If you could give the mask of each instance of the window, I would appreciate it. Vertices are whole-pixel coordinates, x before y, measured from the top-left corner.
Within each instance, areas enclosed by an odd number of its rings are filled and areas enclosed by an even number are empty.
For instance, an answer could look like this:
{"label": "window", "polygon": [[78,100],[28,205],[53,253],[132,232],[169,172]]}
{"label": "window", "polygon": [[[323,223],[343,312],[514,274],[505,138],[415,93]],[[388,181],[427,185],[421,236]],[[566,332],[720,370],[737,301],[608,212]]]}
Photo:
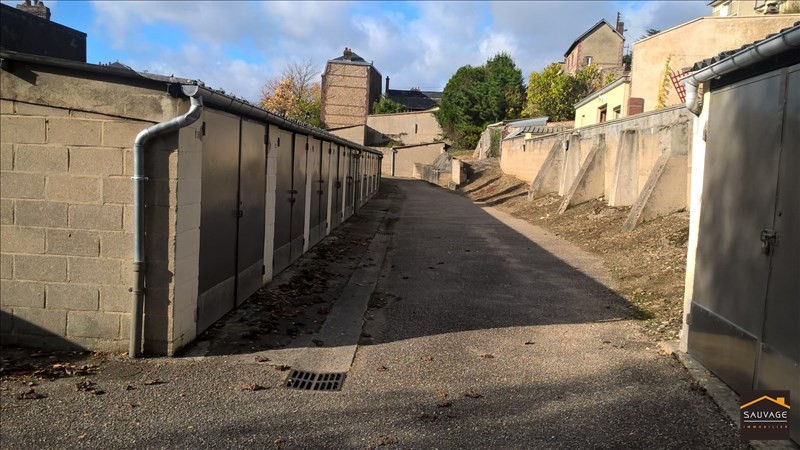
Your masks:
{"label": "window", "polygon": [[591,65],[593,60],[593,57],[591,56],[586,56],[585,59],[585,64],[587,65]]}
{"label": "window", "polygon": [[621,106],[622,105],[618,106],[613,109],[614,119],[619,119],[621,116]]}
{"label": "window", "polygon": [[603,123],[607,121],[607,105],[604,105],[599,108],[598,107],[599,112],[599,116],[598,123]]}
{"label": "window", "polygon": [[417,134],[418,132],[418,124],[415,124],[415,132],[413,133]]}

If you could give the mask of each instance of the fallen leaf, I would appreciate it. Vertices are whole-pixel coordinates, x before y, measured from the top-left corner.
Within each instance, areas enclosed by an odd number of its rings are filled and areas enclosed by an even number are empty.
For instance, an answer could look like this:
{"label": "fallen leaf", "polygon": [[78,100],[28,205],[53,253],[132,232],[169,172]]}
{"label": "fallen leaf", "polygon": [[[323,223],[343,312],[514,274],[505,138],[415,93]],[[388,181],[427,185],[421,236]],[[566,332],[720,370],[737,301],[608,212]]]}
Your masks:
{"label": "fallen leaf", "polygon": [[255,358],[256,362],[268,362],[272,360],[268,357],[264,356],[256,356]]}
{"label": "fallen leaf", "polygon": [[168,382],[157,378],[155,379],[149,380],[144,382],[143,384],[146,385],[150,386],[151,385],[158,385],[165,384]]}
{"label": "fallen leaf", "polygon": [[376,370],[380,372],[384,372],[389,370],[387,366],[383,365],[379,367]]}
{"label": "fallen leaf", "polygon": [[24,400],[37,399],[46,398],[48,394],[38,393],[33,389],[31,389],[27,391],[19,394],[15,397],[19,400]]}
{"label": "fallen leaf", "polygon": [[481,357],[487,359],[491,359],[495,358],[494,354],[486,353],[480,355]]}
{"label": "fallen leaf", "polygon": [[274,446],[279,447],[283,444],[283,440],[279,438],[278,438],[274,440],[273,443]]}
{"label": "fallen leaf", "polygon": [[424,355],[420,357],[420,360],[425,361],[433,361],[433,357],[429,355]]}
{"label": "fallen leaf", "polygon": [[479,398],[483,397],[483,395],[474,391],[475,390],[470,390],[464,393],[464,397],[471,398]]}
{"label": "fallen leaf", "polygon": [[266,388],[263,386],[253,383],[248,383],[250,384],[245,384],[241,386],[242,390],[253,391],[265,390]]}
{"label": "fallen leaf", "polygon": [[281,371],[285,371],[291,368],[287,365],[277,365],[273,367],[275,367],[275,370]]}
{"label": "fallen leaf", "polygon": [[128,408],[134,408],[139,406],[138,404],[131,402],[126,402],[122,403],[122,406]]}
{"label": "fallen leaf", "polygon": [[533,341],[526,341],[524,345],[532,345],[536,343]]}
{"label": "fallen leaf", "polygon": [[76,384],[78,391],[83,391],[91,393],[95,395],[101,395],[106,393],[98,386],[97,386],[95,382],[88,380],[84,381]]}
{"label": "fallen leaf", "polygon": [[382,446],[394,444],[398,442],[397,439],[390,435],[379,435],[377,439],[377,444],[378,446]]}

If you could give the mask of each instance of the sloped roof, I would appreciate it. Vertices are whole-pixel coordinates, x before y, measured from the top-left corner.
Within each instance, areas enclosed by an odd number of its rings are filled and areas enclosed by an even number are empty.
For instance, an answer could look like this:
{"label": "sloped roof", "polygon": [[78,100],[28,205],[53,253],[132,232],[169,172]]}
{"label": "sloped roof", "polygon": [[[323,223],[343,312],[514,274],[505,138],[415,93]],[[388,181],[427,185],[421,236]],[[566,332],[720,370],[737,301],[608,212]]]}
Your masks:
{"label": "sloped roof", "polygon": [[386,97],[407,107],[408,109],[416,111],[429,109],[440,105],[442,93],[433,91],[405,90],[398,90],[388,89]]}
{"label": "sloped roof", "polygon": [[792,26],[782,29],[779,31],[768,35],[762,39],[746,45],[734,50],[729,50],[721,52],[717,55],[704,59],[694,63],[690,70],[692,72],[700,70],[718,62],[728,58],[738,53],[743,51],[777,35],[784,33],[796,28],[800,28],[800,21],[796,21]]}
{"label": "sloped roof", "polygon": [[541,126],[546,125],[549,118],[548,116],[543,116],[539,117],[508,120],[504,121],[504,124],[513,127]]}
{"label": "sloped roof", "polygon": [[578,44],[595,31],[603,25],[610,27],[618,36],[624,40],[624,37],[608,22],[604,19],[602,19],[576,39],[565,53],[564,56],[566,58]]}
{"label": "sloped roof", "polygon": [[529,133],[535,135],[543,135],[557,133],[572,130],[574,127],[562,126],[542,126],[534,125],[532,126],[528,126],[516,128],[507,135],[504,140],[510,139],[522,136]]}
{"label": "sloped roof", "polygon": [[366,61],[364,58],[358,55],[354,52],[350,51],[349,57],[345,57],[344,55],[338,57],[330,60],[328,62],[340,63],[344,64],[365,65],[371,65],[371,63]]}

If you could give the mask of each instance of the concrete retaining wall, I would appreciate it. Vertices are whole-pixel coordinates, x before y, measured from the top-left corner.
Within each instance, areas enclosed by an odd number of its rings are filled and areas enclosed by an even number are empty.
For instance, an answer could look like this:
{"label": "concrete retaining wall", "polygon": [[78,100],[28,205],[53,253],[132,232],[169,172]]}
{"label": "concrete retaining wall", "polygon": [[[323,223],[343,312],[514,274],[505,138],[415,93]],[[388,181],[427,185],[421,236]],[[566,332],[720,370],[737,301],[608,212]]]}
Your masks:
{"label": "concrete retaining wall", "polygon": [[679,106],[560,133],[526,140],[523,136],[504,140],[502,146],[501,167],[504,172],[531,183],[529,198],[534,199],[553,192],[565,197],[562,210],[592,198],[603,196],[610,206],[632,206],[632,214],[625,228],[630,228],[640,221],[689,206],[689,187],[691,122],[684,107]]}

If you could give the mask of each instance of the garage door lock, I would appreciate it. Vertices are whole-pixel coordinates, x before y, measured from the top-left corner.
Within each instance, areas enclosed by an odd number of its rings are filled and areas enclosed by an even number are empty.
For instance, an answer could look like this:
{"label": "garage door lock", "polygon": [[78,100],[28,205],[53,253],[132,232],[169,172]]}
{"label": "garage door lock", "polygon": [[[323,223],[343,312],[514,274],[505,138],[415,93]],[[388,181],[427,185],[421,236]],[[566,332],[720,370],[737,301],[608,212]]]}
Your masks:
{"label": "garage door lock", "polygon": [[777,234],[774,230],[768,229],[761,230],[760,239],[762,243],[762,248],[765,255],[770,255],[772,247],[777,247],[778,243],[778,239]]}

